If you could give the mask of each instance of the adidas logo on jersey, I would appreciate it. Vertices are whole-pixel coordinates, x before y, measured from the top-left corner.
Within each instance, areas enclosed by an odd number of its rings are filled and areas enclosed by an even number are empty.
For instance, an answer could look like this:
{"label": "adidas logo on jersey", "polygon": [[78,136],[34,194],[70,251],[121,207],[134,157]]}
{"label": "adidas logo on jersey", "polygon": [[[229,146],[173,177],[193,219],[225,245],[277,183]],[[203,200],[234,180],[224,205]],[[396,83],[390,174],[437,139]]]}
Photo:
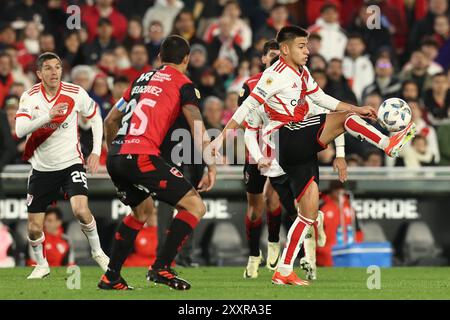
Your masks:
{"label": "adidas logo on jersey", "polygon": [[298,83],[294,83],[292,87],[293,89],[298,87],[297,84]]}

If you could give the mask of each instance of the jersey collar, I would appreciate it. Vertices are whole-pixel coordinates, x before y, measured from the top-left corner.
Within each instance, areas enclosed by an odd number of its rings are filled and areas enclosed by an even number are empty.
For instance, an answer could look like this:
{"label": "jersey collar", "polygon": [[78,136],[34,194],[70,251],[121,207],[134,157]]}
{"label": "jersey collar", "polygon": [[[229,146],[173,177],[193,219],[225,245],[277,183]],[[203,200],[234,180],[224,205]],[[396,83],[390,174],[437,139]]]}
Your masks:
{"label": "jersey collar", "polygon": [[41,81],[40,89],[42,93],[42,94],[47,102],[50,103],[54,101],[59,95],[61,90],[62,84],[61,80],[60,83],[60,84],[58,89],[54,97],[50,99],[47,96],[45,92],[45,89],[42,82]]}

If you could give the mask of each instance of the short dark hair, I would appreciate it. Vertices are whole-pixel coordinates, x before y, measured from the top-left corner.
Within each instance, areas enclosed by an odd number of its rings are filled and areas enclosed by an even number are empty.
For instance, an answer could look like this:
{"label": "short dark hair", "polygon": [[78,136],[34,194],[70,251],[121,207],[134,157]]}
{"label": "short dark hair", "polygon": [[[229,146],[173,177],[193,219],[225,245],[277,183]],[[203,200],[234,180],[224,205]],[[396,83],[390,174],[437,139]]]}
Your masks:
{"label": "short dark hair", "polygon": [[438,77],[443,77],[447,78],[447,74],[444,72],[439,72],[435,74],[430,78],[434,79]]}
{"label": "short dark hair", "polygon": [[282,42],[294,40],[295,38],[302,37],[308,37],[309,35],[308,31],[302,28],[295,26],[285,26],[287,27],[283,27],[278,33],[276,39],[278,43],[282,43]]}
{"label": "short dark hair", "polygon": [[327,2],[329,3],[325,3],[320,9],[320,13],[322,14],[326,11],[330,9],[332,9],[336,11],[337,11],[338,8],[337,8],[336,4],[335,4],[331,2]]}
{"label": "short dark hair", "polygon": [[44,62],[48,60],[55,59],[57,59],[60,63],[62,66],[62,62],[59,56],[56,54],[52,52],[44,52],[46,53],[42,53],[37,59],[36,62],[37,70],[41,70]]}
{"label": "short dark hair", "polygon": [[160,51],[160,55],[162,63],[168,63],[181,64],[183,60],[190,52],[190,48],[189,44],[183,37],[176,35],[170,35],[165,39],[161,45]]}
{"label": "short dark hair", "polygon": [[124,75],[120,75],[120,76],[115,77],[113,83],[114,85],[118,83],[128,83],[126,84],[130,83],[129,79],[125,76]]}
{"label": "short dark hair", "polygon": [[363,36],[359,33],[355,32],[353,33],[352,33],[348,36],[348,40],[353,39],[358,39],[362,41],[364,44],[365,42]]}
{"label": "short dark hair", "polygon": [[48,216],[50,214],[55,214],[59,220],[63,220],[63,214],[60,208],[55,206],[49,206],[45,211],[45,216]]}
{"label": "short dark hair", "polygon": [[263,55],[265,55],[271,50],[279,50],[279,43],[274,39],[273,39],[264,43],[263,50]]}

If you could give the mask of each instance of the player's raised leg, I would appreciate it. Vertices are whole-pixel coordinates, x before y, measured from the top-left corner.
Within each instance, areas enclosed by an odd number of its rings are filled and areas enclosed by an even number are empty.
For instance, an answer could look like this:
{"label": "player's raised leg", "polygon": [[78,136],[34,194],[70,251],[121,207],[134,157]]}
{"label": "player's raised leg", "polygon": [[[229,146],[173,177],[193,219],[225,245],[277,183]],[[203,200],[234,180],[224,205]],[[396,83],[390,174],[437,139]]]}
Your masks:
{"label": "player's raised leg", "polygon": [[147,278],[150,281],[167,285],[174,289],[181,290],[186,290],[190,289],[190,285],[186,280],[179,278],[176,272],[170,267],[181,247],[206,212],[206,208],[198,192],[193,188],[180,199],[176,205],[178,212],[174,218],[167,232],[167,236],[161,252],[157,257],[156,262],[148,269]]}
{"label": "player's raised leg", "polygon": [[28,213],[28,239],[31,246],[35,261],[37,263],[31,274],[26,279],[42,279],[50,274],[50,270],[49,265],[45,256],[45,251],[44,246],[45,236],[43,231],[43,227],[45,215],[46,214],[42,212],[38,213]]}
{"label": "player's raised leg", "polygon": [[108,267],[109,259],[107,255],[102,250],[98,233],[95,219],[90,210],[88,206],[88,200],[87,196],[83,195],[75,195],[70,198],[70,201],[73,213],[79,222],[82,231],[85,235],[88,240],[89,244],[91,248],[91,253],[92,257],[97,263],[103,271],[106,271]]}
{"label": "player's raised leg", "polygon": [[359,139],[364,140],[384,151],[389,157],[396,157],[405,144],[415,135],[415,124],[412,122],[403,130],[390,137],[383,134],[373,126],[368,123],[355,113],[348,111],[327,114],[326,121],[320,136],[320,142],[326,145],[335,139],[339,135],[346,131],[353,136]]}
{"label": "player's raised leg", "polygon": [[267,268],[271,270],[275,270],[278,264],[280,256],[280,242],[279,236],[281,224],[281,214],[282,210],[278,193],[274,189],[272,185],[268,179],[265,185],[264,190],[264,195],[265,199],[266,207],[268,234],[267,262],[266,264]]}

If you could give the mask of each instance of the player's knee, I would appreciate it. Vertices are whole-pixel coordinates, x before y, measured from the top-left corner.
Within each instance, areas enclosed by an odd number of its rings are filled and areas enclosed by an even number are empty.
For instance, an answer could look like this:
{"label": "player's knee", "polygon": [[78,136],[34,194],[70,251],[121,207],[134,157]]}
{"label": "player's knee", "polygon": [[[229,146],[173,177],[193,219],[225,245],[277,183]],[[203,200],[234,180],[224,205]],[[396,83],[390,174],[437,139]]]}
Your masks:
{"label": "player's knee", "polygon": [[72,208],[74,216],[79,220],[84,223],[88,223],[90,221],[84,221],[87,220],[91,215],[91,213],[88,207],[84,205],[79,205],[77,206],[73,206],[73,208]]}
{"label": "player's knee", "polygon": [[203,217],[206,213],[206,207],[204,203],[200,197],[196,197],[194,207],[195,208],[192,213],[198,217],[199,218]]}
{"label": "player's knee", "polygon": [[43,225],[40,224],[36,222],[29,222],[28,225],[28,235],[31,240],[35,240],[41,237],[41,236],[43,232]]}

